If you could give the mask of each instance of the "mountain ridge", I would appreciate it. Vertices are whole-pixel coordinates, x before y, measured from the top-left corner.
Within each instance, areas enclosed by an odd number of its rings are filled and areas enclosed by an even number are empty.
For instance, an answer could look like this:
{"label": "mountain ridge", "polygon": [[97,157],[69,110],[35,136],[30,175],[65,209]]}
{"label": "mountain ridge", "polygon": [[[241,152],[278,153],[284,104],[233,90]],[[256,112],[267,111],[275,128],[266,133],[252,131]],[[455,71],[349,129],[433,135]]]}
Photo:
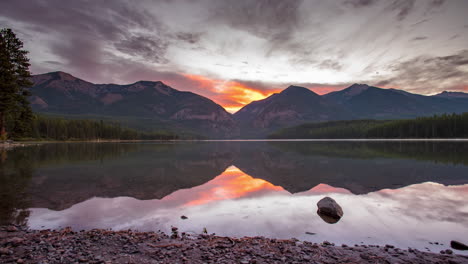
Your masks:
{"label": "mountain ridge", "polygon": [[253,101],[232,114],[227,112],[223,107],[210,99],[192,92],[176,90],[160,81],[141,80],[130,84],[94,84],[62,71],[58,71],[32,76],[34,85],[31,89],[33,95],[30,100],[33,108],[36,112],[50,114],[100,117],[107,116],[118,119],[124,117],[135,121],[127,122],[132,127],[137,123],[142,128],[178,130],[201,134],[210,138],[262,138],[276,129],[293,126],[303,123],[341,120],[364,119],[400,119],[447,113],[459,113],[468,111],[468,94],[460,92],[445,92],[430,96],[416,94],[397,89],[385,89],[365,84],[356,83],[342,90],[319,95],[307,88],[294,85],[261,100]]}

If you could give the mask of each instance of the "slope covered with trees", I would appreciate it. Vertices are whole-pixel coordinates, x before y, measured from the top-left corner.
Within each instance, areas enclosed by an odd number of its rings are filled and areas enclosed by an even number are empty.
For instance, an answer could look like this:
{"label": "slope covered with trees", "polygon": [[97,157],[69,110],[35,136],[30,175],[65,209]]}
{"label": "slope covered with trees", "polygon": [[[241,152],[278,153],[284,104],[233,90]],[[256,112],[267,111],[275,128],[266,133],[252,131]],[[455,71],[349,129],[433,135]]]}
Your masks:
{"label": "slope covered with trees", "polygon": [[167,131],[151,132],[143,132],[128,128],[122,127],[120,123],[112,122],[110,123],[101,121],[85,120],[68,120],[60,118],[53,118],[41,116],[37,116],[31,121],[29,129],[30,133],[23,135],[23,137],[46,140],[93,140],[104,139],[127,140],[168,140],[179,139],[178,135]]}
{"label": "slope covered with trees", "polygon": [[423,117],[414,119],[381,121],[379,120],[364,120],[342,121],[303,124],[298,126],[282,129],[270,135],[269,138],[274,139],[323,139],[328,138],[332,139],[355,138],[468,138],[468,112],[463,114],[437,115],[430,117]]}

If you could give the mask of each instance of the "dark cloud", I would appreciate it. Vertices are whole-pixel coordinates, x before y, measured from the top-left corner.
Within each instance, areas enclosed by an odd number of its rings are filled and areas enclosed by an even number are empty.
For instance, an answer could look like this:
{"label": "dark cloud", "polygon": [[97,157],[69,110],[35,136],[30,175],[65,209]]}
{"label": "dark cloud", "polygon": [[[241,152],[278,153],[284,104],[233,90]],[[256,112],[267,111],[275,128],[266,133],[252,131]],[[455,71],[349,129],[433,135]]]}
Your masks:
{"label": "dark cloud", "polygon": [[417,36],[419,37],[415,37],[410,40],[412,41],[419,41],[428,39],[428,37],[424,36]]}
{"label": "dark cloud", "polygon": [[151,62],[162,63],[167,63],[168,61],[165,56],[169,43],[166,39],[156,37],[153,35],[130,35],[114,44],[115,48],[121,52],[125,53],[129,55],[136,56]]}
{"label": "dark cloud", "polygon": [[386,10],[395,11],[397,12],[397,19],[401,21],[405,19],[410,13],[414,8],[415,4],[415,0],[395,0],[389,4]]}
{"label": "dark cloud", "polygon": [[456,54],[448,56],[430,57],[432,56],[421,56],[399,63],[394,64],[389,67],[391,72],[391,77],[378,81],[377,86],[386,86],[390,85],[400,87],[410,87],[412,91],[422,93],[432,93],[444,90],[449,90],[461,86],[466,87],[468,84],[468,71],[466,66],[468,65],[468,50],[462,50]]}
{"label": "dark cloud", "polygon": [[422,20],[410,25],[412,27],[414,27],[420,25],[429,21],[429,19],[424,19]]}
{"label": "dark cloud", "polygon": [[63,63],[58,61],[44,61],[42,62],[48,64],[52,65],[56,65],[63,66]]}
{"label": "dark cloud", "polygon": [[[26,28],[33,32],[40,32],[48,36],[49,45],[48,49],[53,55],[58,56],[65,69],[59,70],[78,71],[91,79],[99,79],[100,71],[105,71],[104,67],[108,67],[107,62],[117,55],[108,49],[113,48],[133,58],[149,62],[166,63],[165,55],[168,47],[173,41],[196,42],[200,36],[191,33],[183,34],[174,34],[168,31],[166,26],[147,10],[123,0],[117,0],[89,1],[85,3],[78,1],[62,1],[58,0],[42,1],[38,0],[24,1],[15,1],[7,0],[8,4],[2,5],[0,16],[26,24]],[[38,69],[44,69],[41,65]]]}
{"label": "dark cloud", "polygon": [[247,0],[238,0],[236,1],[214,1],[210,9],[213,15],[211,19],[222,22],[232,27],[243,30],[262,38],[275,42],[285,42],[289,40],[300,22],[299,12],[302,1],[300,0],[291,1],[277,0],[259,0],[255,1]]}
{"label": "dark cloud", "polygon": [[430,7],[434,7],[437,8],[443,5],[446,1],[447,0],[433,0],[429,2]]}
{"label": "dark cloud", "polygon": [[184,32],[180,32],[175,34],[175,37],[178,39],[191,44],[194,44],[200,41],[200,40],[202,33],[196,33]]}
{"label": "dark cloud", "polygon": [[350,6],[355,8],[359,8],[366,7],[370,6],[376,3],[378,1],[374,0],[347,0],[343,2],[345,6]]}
{"label": "dark cloud", "polygon": [[335,60],[328,59],[323,61],[319,64],[318,63],[318,68],[323,69],[331,69],[337,71],[343,70],[342,69],[343,67],[340,62]]}

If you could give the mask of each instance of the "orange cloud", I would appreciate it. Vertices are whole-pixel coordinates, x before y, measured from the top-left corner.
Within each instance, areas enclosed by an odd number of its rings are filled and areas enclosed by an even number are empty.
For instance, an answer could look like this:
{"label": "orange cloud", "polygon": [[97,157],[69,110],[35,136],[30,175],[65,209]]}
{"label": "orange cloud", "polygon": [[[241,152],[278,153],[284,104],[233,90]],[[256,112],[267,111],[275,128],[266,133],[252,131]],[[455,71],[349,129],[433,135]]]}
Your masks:
{"label": "orange cloud", "polygon": [[199,197],[194,197],[194,199],[184,205],[188,206],[199,205],[209,203],[215,201],[239,198],[251,195],[258,195],[265,192],[274,191],[281,191],[285,190],[281,186],[276,186],[264,180],[253,178],[232,165],[219,176],[204,185],[204,189],[195,195]]}

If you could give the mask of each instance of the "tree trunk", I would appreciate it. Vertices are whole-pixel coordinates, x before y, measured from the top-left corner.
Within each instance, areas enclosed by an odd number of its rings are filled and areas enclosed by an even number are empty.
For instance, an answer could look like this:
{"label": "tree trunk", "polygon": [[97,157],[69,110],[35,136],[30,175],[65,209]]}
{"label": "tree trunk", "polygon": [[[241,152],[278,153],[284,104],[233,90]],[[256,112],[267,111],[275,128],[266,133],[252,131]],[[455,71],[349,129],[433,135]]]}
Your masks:
{"label": "tree trunk", "polygon": [[7,139],[6,136],[5,119],[5,116],[3,112],[0,112],[0,140],[5,140]]}

